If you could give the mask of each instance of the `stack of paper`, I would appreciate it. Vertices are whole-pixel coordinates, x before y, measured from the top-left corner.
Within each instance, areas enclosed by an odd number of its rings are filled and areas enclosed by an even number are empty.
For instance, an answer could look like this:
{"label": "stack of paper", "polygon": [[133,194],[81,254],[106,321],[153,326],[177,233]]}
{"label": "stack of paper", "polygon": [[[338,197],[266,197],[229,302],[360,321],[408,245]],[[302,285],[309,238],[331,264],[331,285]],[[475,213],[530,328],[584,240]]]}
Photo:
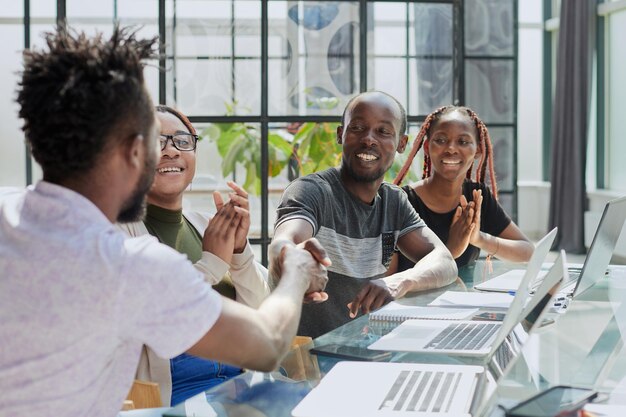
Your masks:
{"label": "stack of paper", "polygon": [[506,293],[491,293],[469,292],[463,292],[447,291],[428,304],[429,306],[448,307],[490,308],[508,309],[514,297],[514,294]]}

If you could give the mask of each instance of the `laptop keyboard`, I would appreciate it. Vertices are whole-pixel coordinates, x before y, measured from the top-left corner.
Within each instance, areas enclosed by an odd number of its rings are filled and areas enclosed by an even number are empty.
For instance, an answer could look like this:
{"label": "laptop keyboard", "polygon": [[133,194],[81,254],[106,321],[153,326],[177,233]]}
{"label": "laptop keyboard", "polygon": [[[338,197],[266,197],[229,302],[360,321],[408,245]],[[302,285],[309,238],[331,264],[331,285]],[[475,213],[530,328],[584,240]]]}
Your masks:
{"label": "laptop keyboard", "polygon": [[427,349],[442,350],[479,350],[484,347],[491,337],[499,328],[502,323],[453,323],[436,336],[426,347]]}
{"label": "laptop keyboard", "polygon": [[439,413],[448,413],[454,399],[454,394],[457,390],[460,381],[462,377],[461,373],[456,372],[408,371],[402,371],[380,405],[378,410],[398,411],[402,412]]}

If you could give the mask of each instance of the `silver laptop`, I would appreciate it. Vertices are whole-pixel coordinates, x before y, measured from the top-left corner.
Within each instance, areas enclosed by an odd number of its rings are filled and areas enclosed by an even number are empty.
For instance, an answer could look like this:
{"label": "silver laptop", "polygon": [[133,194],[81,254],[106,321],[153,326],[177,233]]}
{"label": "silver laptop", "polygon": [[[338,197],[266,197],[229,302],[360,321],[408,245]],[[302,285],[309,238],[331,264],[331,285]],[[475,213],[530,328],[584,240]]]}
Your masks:
{"label": "silver laptop", "polygon": [[[469,417],[483,406],[490,370],[482,366],[439,364],[397,363],[383,362],[369,363],[344,361],[334,366],[321,381],[292,411],[293,417],[373,417],[412,416],[416,417],[439,416]],[[555,284],[546,292],[547,296],[534,306],[532,315],[527,318],[529,325],[527,332],[532,333],[542,321],[563,277],[564,267],[564,258],[562,263],[557,261],[544,281]],[[490,360],[496,362],[497,372],[490,371],[494,381],[498,381],[507,369],[511,367],[526,339],[521,338],[517,353],[508,357],[504,363],[497,360],[495,354]]]}
{"label": "silver laptop", "polygon": [[[607,203],[604,210],[585,261],[581,269],[570,267],[566,279],[561,288],[561,293],[576,296],[587,290],[604,277],[606,272],[626,218],[626,196]],[[518,286],[521,279],[522,270],[514,270],[498,276],[477,285],[473,288],[484,291],[506,292],[513,290]],[[540,279],[546,271],[541,271],[535,286],[540,284]]]}
{"label": "silver laptop", "polygon": [[[556,235],[556,227],[537,244],[529,262],[525,275],[520,283],[503,322],[468,320],[451,322],[444,320],[408,320],[369,346],[368,349],[379,350],[423,352],[475,356],[483,356],[494,352],[517,324],[523,320],[524,308],[529,297],[530,284],[534,281],[550,249]],[[536,296],[543,297],[549,289],[542,286],[543,294],[537,293]]]}

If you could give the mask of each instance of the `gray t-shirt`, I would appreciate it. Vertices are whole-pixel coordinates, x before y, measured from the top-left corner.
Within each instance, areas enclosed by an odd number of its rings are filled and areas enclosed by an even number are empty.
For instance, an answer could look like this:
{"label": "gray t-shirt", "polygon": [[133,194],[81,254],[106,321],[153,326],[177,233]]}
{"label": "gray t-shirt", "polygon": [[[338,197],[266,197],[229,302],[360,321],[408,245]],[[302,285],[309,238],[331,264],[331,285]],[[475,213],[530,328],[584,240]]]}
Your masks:
{"label": "gray t-shirt", "polygon": [[326,290],[330,297],[325,303],[304,305],[298,334],[316,337],[336,328],[350,320],[347,305],[368,280],[382,277],[386,272],[397,243],[398,238],[425,225],[410,204],[405,193],[399,187],[383,182],[372,205],[365,204],[347,191],[341,181],[338,169],[332,168],[294,180],[285,191],[277,211],[276,227],[288,220],[298,218],[308,221],[313,227],[314,235],[324,247],[332,263],[328,270],[329,280]]}

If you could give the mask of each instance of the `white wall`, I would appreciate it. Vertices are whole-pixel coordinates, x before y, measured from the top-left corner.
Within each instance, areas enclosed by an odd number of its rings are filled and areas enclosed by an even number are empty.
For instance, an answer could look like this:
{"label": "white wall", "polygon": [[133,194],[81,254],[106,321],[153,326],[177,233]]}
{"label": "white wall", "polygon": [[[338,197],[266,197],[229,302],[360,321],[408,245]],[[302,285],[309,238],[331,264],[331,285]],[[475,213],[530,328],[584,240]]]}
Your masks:
{"label": "white wall", "polygon": [[547,231],[549,202],[549,184],[542,182],[543,116],[543,29],[542,0],[525,0],[519,2],[518,83],[518,121],[517,144],[518,184],[518,225],[530,238],[535,239],[543,235]]}

